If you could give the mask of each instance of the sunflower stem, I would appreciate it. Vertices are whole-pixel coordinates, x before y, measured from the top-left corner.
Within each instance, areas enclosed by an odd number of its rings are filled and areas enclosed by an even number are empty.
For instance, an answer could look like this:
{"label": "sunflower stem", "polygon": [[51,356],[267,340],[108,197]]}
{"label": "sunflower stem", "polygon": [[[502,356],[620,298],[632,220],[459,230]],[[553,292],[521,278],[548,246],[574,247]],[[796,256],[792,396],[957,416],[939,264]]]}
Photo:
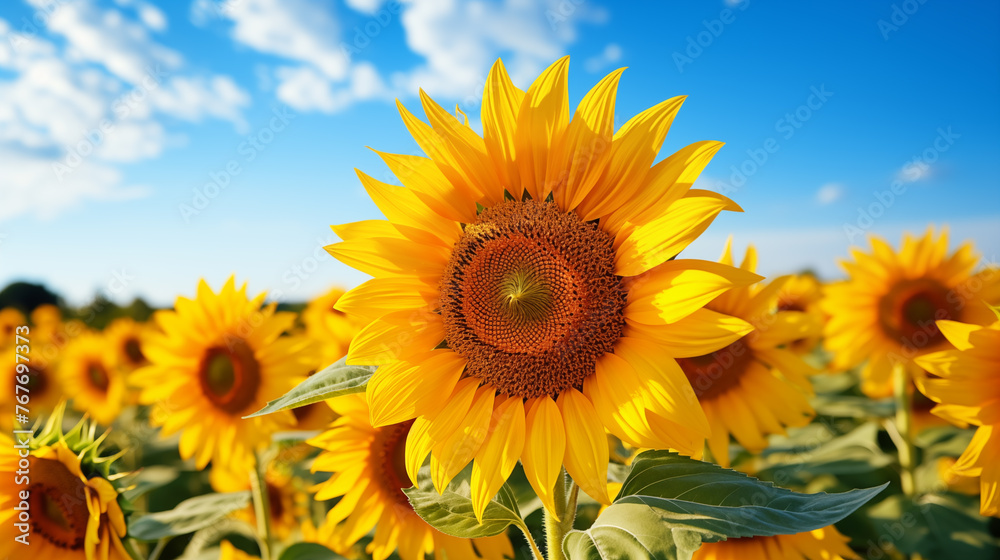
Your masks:
{"label": "sunflower stem", "polygon": [[266,482],[263,470],[265,463],[260,460],[259,453],[255,458],[254,466],[251,472],[251,486],[257,526],[258,538],[261,550],[261,560],[271,560],[272,538],[269,497],[267,491]]}
{"label": "sunflower stem", "polygon": [[155,547],[150,554],[148,560],[159,560],[159,559],[169,540],[168,538],[163,538],[158,541]]}
{"label": "sunflower stem", "polygon": [[913,442],[912,425],[912,398],[910,392],[910,377],[904,363],[896,363],[893,367],[893,376],[894,398],[896,407],[895,422],[899,437],[897,444],[899,461],[901,468],[901,484],[904,495],[912,497],[916,494],[915,475],[915,447]]}
{"label": "sunflower stem", "polygon": [[575,520],[579,487],[574,482],[570,481],[570,489],[567,494],[565,470],[560,475],[554,489],[554,498],[555,512],[550,512],[545,508],[544,513],[544,522],[546,538],[547,560],[565,560],[562,545],[565,535],[572,529]]}

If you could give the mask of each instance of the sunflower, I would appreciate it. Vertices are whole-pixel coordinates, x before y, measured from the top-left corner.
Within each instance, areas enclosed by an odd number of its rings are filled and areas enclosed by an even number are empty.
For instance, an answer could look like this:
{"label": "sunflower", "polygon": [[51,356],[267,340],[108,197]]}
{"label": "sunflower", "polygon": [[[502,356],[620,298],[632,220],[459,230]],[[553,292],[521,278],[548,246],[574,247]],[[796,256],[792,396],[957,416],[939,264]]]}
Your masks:
{"label": "sunflower", "polygon": [[614,133],[614,101],[621,69],[607,76],[585,96],[570,120],[567,86],[568,57],[553,63],[524,93],[512,84],[500,60],[491,68],[482,105],[483,138],[420,92],[429,126],[399,105],[405,125],[428,157],[378,153],[404,186],[387,185],[359,171],[360,180],[389,221],[371,220],[333,227],[343,241],[326,248],[341,261],[375,277],[340,298],[336,307],[366,324],[350,345],[348,364],[381,365],[366,387],[374,426],[383,427],[419,418],[424,429],[411,431],[407,452],[418,465],[430,454],[434,484],[440,489],[474,458],[473,497],[479,515],[520,458],[530,482],[550,512],[554,509],[553,492],[563,466],[586,493],[607,504],[607,430],[636,447],[673,448],[689,454],[701,449],[710,428],[692,390],[674,358],[702,355],[728,345],[753,329],[747,322],[704,309],[703,305],[727,289],[760,280],[754,274],[721,264],[674,258],[724,210],[741,210],[719,194],[689,188],[722,143],[698,141],[651,167],[684,97],[671,98],[637,115]]}
{"label": "sunflower", "polygon": [[[276,536],[282,540],[287,540],[292,533],[300,527],[301,520],[308,515],[307,496],[294,478],[271,462],[266,469],[264,478],[270,511],[270,520]],[[232,471],[219,467],[213,467],[210,472],[210,484],[215,491],[224,493],[251,490],[250,474],[245,471]],[[245,521],[253,526],[257,526],[254,508],[251,504],[245,509],[237,512],[236,517]]]}
{"label": "sunflower", "polygon": [[50,304],[44,304],[37,307],[31,312],[32,334],[37,337],[48,339],[62,326],[63,317],[62,312],[56,305]]}
{"label": "sunflower", "polygon": [[[62,422],[62,407],[56,411],[42,433],[29,444],[28,469],[31,478],[27,486],[17,484],[15,475],[21,458],[8,435],[0,434],[0,470],[4,473],[0,487],[0,557],[21,557],[24,545],[14,540],[20,533],[13,524],[26,522],[22,516],[30,516],[29,554],[35,558],[69,560],[131,560],[121,541],[126,536],[126,521],[118,499],[119,491],[109,482],[111,463],[116,457],[100,457],[96,450],[104,436],[94,441],[92,428],[83,421],[64,436],[58,429]],[[29,492],[26,513],[15,511],[20,495],[24,491]]]}
{"label": "sunflower", "polygon": [[949,256],[947,232],[936,235],[932,228],[921,238],[904,237],[901,251],[897,253],[882,239],[871,236],[872,252],[867,254],[859,249],[851,250],[854,260],[841,262],[850,278],[827,286],[822,307],[830,317],[825,328],[825,347],[834,354],[831,369],[847,370],[867,362],[862,372],[862,390],[871,397],[887,397],[893,394],[892,370],[895,363],[906,368],[909,377],[920,374],[913,361],[918,356],[947,348],[945,336],[934,324],[940,320],[952,320],[986,325],[995,318],[980,298],[994,304],[1000,302],[1000,275],[995,268],[973,274],[978,258],[970,244],[964,244]]}
{"label": "sunflower", "polygon": [[[767,447],[767,434],[783,434],[786,426],[801,427],[811,421],[813,410],[807,398],[813,391],[807,376],[817,372],[789,348],[795,341],[815,336],[821,327],[813,317],[802,311],[776,311],[778,293],[786,280],[783,276],[765,285],[759,284],[737,288],[714,299],[706,307],[712,311],[741,319],[756,326],[755,331],[721,349],[706,354],[679,359],[680,367],[691,383],[709,420],[712,430],[709,447],[715,460],[724,466],[729,466],[729,445],[730,433],[747,450],[756,453]],[[751,274],[756,269],[757,253],[751,245],[739,267]],[[720,261],[727,266],[733,262],[729,243]]]}
{"label": "sunflower", "polygon": [[[46,417],[54,410],[62,398],[63,393],[60,387],[58,378],[52,368],[43,360],[35,360],[27,362],[18,362],[15,357],[15,351],[13,347],[0,353],[0,368],[5,372],[1,377],[4,381],[4,386],[10,389],[4,393],[2,410],[0,410],[0,424],[5,430],[11,428],[15,412],[15,395],[24,393],[15,392],[14,388],[15,384],[23,385],[27,388],[30,399],[28,406],[32,418]],[[26,374],[28,383],[20,383]],[[18,372],[18,364],[23,364],[22,371]]]}
{"label": "sunflower", "polygon": [[824,528],[798,534],[763,537],[735,538],[717,542],[703,544],[692,556],[692,560],[768,560],[772,559],[795,560],[836,560],[855,559],[859,557],[846,545],[851,539],[841,534],[833,525]]}
{"label": "sunflower", "polygon": [[308,353],[300,353],[308,344],[302,337],[280,336],[294,323],[294,313],[275,312],[276,303],[262,306],[265,293],[249,300],[245,285],[237,289],[231,276],[219,293],[214,293],[204,280],[200,281],[195,299],[178,297],[174,310],[158,311],[153,318],[163,333],[154,333],[141,349],[151,364],[134,372],[134,380],[141,390],[141,403],[157,405],[150,419],[166,436],[181,431],[179,451],[184,459],[194,457],[198,468],[204,468],[211,459],[219,466],[235,471],[252,469],[255,451],[267,446],[272,434],[293,424],[295,418],[288,411],[244,420],[246,416],[262,408],[268,400],[281,396],[303,380],[310,365]]}
{"label": "sunflower", "polygon": [[6,348],[15,345],[15,331],[18,327],[26,324],[25,317],[18,309],[11,307],[0,309],[0,349]]}
{"label": "sunflower", "polygon": [[1000,410],[1000,382],[996,379],[1000,364],[1000,322],[994,322],[988,327],[952,321],[938,321],[937,327],[947,341],[953,345],[952,349],[926,354],[916,359],[917,364],[936,377],[919,376],[915,379],[921,391],[932,400],[940,404],[933,409],[935,413],[957,424],[970,424],[979,426],[971,442],[951,470],[953,474],[968,477],[980,477],[981,513],[987,516],[1000,516]]}
{"label": "sunflower", "polygon": [[126,371],[131,371],[147,364],[148,362],[142,350],[143,342],[148,339],[153,330],[150,325],[139,323],[130,318],[121,318],[113,321],[107,328],[104,333],[115,352],[116,360]]}
{"label": "sunflower", "polygon": [[[778,311],[795,311],[804,312],[810,315],[817,325],[822,325],[826,318],[820,306],[822,292],[822,285],[816,276],[810,272],[788,276],[778,295]],[[812,336],[797,340],[789,344],[789,348],[800,354],[809,354],[818,346],[821,336],[821,329],[817,329],[816,333]]]}
{"label": "sunflower", "polygon": [[315,499],[325,500],[337,497],[342,498],[329,512],[319,534],[325,544],[336,550],[348,550],[375,526],[374,538],[367,547],[367,552],[377,560],[383,560],[397,550],[401,560],[419,560],[432,551],[436,558],[476,558],[499,559],[513,557],[513,548],[505,535],[470,540],[448,536],[432,528],[415,513],[402,489],[411,487],[416,474],[408,472],[405,455],[407,437],[414,425],[412,421],[374,428],[369,421],[370,413],[364,394],[352,394],[327,401],[339,416],[326,432],[307,442],[323,451],[312,465],[312,470],[334,473],[329,480],[320,484]]}
{"label": "sunflower", "polygon": [[126,394],[126,380],[124,372],[119,368],[114,351],[109,346],[106,338],[99,333],[87,332],[70,341],[60,362],[58,369],[58,374],[64,394],[71,399],[75,409],[85,412],[102,425],[110,425],[116,419],[122,408]]}

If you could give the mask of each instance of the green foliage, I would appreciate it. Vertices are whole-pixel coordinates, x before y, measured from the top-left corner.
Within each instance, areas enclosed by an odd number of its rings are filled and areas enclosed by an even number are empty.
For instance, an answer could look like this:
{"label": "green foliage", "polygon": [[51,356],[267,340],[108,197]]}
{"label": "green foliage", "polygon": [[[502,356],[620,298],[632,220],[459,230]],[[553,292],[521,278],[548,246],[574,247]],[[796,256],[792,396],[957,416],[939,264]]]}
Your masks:
{"label": "green foliage", "polygon": [[342,358],[335,363],[311,376],[283,396],[269,402],[264,408],[246,417],[250,418],[301,407],[335,397],[364,391],[368,381],[376,369],[376,366],[362,366],[346,365],[346,358]]}
{"label": "green foliage", "polygon": [[187,499],[171,510],[148,514],[131,520],[129,524],[129,535],[137,540],[154,541],[163,538],[191,533],[215,524],[233,512],[247,507],[250,503],[251,496],[249,491],[232,493],[210,494]]}
{"label": "green foliage", "polygon": [[[924,558],[961,558],[965,560],[986,560],[1000,557],[1000,541],[989,533],[989,519],[978,515],[979,502],[978,497],[971,498],[949,493],[935,493],[913,499],[900,495],[891,496],[870,509],[869,514],[878,532],[878,537],[869,541],[869,546],[887,552],[894,549],[906,555],[920,555]],[[869,550],[869,557],[875,557],[874,550]]]}
{"label": "green foliage", "polygon": [[701,541],[716,541],[728,538],[801,533],[836,523],[877,495],[885,486],[836,494],[800,494],[716,465],[695,460],[668,451],[647,451],[636,457],[631,471],[614,503],[601,514],[589,530],[569,532],[564,543],[565,552],[573,559],[638,558],[688,558]]}

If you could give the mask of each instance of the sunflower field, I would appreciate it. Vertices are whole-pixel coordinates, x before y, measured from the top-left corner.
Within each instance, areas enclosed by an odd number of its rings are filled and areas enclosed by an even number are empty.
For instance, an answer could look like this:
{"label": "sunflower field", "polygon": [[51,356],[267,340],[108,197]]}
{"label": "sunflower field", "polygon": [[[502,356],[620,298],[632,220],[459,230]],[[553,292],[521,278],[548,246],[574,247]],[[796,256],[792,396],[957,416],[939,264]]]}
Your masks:
{"label": "sunflower field", "polygon": [[234,276],[221,285],[194,282],[168,309],[31,305],[15,298],[0,313],[2,368],[6,377],[0,436],[0,557],[42,560],[316,560],[345,558],[466,560],[761,559],[798,560],[1000,558],[1000,316],[1000,268],[985,261],[970,242],[950,250],[948,229],[939,223],[893,240],[871,235],[841,260],[842,278],[830,281],[809,273],[765,278],[756,271],[769,254],[720,244],[716,261],[685,257],[685,250],[724,212],[742,212],[738,199],[692,186],[723,143],[699,140],[661,158],[661,146],[685,98],[671,97],[616,126],[614,113],[621,69],[599,79],[574,107],[568,94],[569,57],[554,60],[532,83],[515,84],[499,59],[489,70],[482,93],[480,134],[463,111],[450,112],[421,90],[419,105],[398,103],[403,126],[422,154],[376,153],[396,178],[390,184],[359,169],[357,179],[385,218],[332,225],[339,241],[324,247],[331,257],[371,278],[348,291],[335,287],[307,304],[278,304]]}

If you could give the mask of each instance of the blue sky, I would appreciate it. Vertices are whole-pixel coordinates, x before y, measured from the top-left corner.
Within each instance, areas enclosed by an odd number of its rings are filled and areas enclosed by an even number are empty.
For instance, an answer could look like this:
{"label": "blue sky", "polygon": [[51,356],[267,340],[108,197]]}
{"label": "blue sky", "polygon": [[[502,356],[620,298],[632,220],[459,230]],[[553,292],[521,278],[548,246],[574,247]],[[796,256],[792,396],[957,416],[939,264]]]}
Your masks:
{"label": "blue sky", "polygon": [[11,0],[0,6],[0,284],[19,279],[44,282],[78,304],[99,292],[123,302],[138,294],[165,306],[178,294],[192,294],[200,276],[217,286],[233,272],[254,290],[279,290],[278,300],[301,301],[336,284],[355,285],[365,278],[330,258],[319,247],[335,240],[328,225],[379,217],[354,175],[355,166],[382,179],[387,170],[365,146],[409,154],[415,150],[391,102],[397,97],[416,110],[416,88],[423,87],[444,105],[458,104],[477,122],[483,80],[494,59],[502,57],[520,87],[561,54],[571,54],[570,93],[574,103],[606,72],[628,65],[618,93],[618,123],[665,98],[688,95],[660,156],[700,139],[726,141],[698,185],[729,193],[747,212],[722,216],[689,251],[690,256],[715,259],[730,233],[738,246],[758,244],[762,272],[773,275],[810,267],[831,278],[840,274],[835,261],[872,231],[897,244],[901,233],[947,223],[955,240],[973,240],[987,261],[1000,259],[1000,4],[950,3],[939,0],[815,2],[684,2],[604,3],[591,0],[445,2],[202,0],[151,3],[144,0]]}

